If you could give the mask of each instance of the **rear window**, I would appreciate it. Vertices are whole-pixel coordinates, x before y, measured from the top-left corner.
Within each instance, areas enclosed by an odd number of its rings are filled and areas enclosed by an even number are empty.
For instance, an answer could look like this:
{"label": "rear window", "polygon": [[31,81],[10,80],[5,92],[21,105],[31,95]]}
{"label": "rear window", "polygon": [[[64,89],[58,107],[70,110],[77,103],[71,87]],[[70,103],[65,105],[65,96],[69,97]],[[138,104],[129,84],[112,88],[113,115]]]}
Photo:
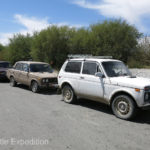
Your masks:
{"label": "rear window", "polygon": [[0,62],[0,68],[9,68],[10,67],[10,63],[6,62]]}
{"label": "rear window", "polygon": [[81,62],[68,62],[65,69],[66,72],[75,73],[80,73],[81,67]]}

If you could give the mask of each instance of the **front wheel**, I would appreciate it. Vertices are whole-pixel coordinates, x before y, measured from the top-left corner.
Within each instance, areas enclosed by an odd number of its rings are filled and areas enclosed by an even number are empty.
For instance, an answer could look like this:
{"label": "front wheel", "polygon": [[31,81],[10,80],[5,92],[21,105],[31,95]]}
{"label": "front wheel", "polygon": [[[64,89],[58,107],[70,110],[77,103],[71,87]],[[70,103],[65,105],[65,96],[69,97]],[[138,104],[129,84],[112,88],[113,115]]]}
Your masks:
{"label": "front wheel", "polygon": [[39,87],[37,82],[35,81],[34,80],[31,84],[31,90],[33,93],[37,93],[39,91]]}
{"label": "front wheel", "polygon": [[62,92],[63,100],[67,103],[74,103],[76,101],[76,97],[72,88],[70,87],[72,86],[66,85],[65,85],[62,90]]}
{"label": "front wheel", "polygon": [[17,83],[14,78],[15,77],[10,77],[10,85],[11,87],[15,87]]}
{"label": "front wheel", "polygon": [[116,117],[120,118],[121,119],[128,120],[134,117],[136,113],[136,105],[134,101],[129,96],[125,95],[120,95],[116,97],[115,97],[113,101],[111,106],[112,108],[112,110]]}

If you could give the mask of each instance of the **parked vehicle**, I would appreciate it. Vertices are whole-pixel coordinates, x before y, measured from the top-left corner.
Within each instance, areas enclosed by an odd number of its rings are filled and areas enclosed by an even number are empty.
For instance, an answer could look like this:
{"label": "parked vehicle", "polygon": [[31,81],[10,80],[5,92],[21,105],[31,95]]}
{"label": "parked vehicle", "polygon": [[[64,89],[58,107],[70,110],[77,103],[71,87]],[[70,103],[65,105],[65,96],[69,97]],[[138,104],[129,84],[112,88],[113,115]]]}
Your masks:
{"label": "parked vehicle", "polygon": [[58,87],[57,80],[57,73],[55,73],[49,64],[41,62],[23,61],[19,61],[21,62],[17,62],[11,70],[10,68],[7,72],[7,75],[10,80],[10,84],[12,87],[16,86],[17,83],[21,83],[22,84],[27,85],[31,88],[32,92],[36,93],[37,92],[42,88],[56,88]]}
{"label": "parked vehicle", "polygon": [[6,61],[0,61],[0,80],[6,80],[7,78],[6,73],[7,71],[10,67],[10,63]]}
{"label": "parked vehicle", "polygon": [[58,82],[59,86],[62,90],[63,100],[68,103],[74,103],[77,97],[89,99],[100,102],[105,103],[111,106],[113,113],[118,117],[122,119],[130,119],[136,115],[137,108],[150,108],[150,79],[143,78],[132,76],[130,72],[123,62],[118,60],[110,59],[99,57],[86,57],[82,56],[78,57],[76,57],[67,60],[62,67],[59,73],[58,78]]}

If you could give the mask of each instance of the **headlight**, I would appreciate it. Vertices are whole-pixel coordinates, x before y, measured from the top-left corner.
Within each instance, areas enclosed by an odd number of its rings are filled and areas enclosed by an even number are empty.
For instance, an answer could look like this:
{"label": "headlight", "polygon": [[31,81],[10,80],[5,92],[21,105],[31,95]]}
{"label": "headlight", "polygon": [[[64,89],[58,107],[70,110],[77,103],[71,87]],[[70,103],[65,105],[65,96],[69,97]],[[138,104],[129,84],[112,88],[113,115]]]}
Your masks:
{"label": "headlight", "polygon": [[143,89],[146,91],[150,91],[150,86],[147,86]]}
{"label": "headlight", "polygon": [[42,82],[45,83],[49,83],[49,79],[42,79]]}
{"label": "headlight", "polygon": [[147,93],[145,93],[145,100],[147,101],[149,98],[149,94]]}
{"label": "headlight", "polygon": [[144,97],[144,101],[149,103],[150,101],[150,86],[146,86],[144,89],[145,92]]}
{"label": "headlight", "polygon": [[46,79],[42,79],[42,82],[45,83],[46,83]]}

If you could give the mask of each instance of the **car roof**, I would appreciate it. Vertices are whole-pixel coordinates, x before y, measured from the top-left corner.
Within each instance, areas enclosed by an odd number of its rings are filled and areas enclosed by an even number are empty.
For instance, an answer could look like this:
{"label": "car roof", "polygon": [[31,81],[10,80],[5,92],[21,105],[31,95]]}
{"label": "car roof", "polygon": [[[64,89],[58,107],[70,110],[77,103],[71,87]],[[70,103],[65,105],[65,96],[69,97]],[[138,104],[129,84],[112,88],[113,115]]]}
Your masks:
{"label": "car roof", "polygon": [[5,61],[0,61],[0,63],[9,63],[11,62]]}
{"label": "car roof", "polygon": [[76,58],[72,59],[68,59],[68,60],[73,61],[91,61],[102,62],[115,61],[122,62],[120,60],[112,59],[105,59],[91,58]]}
{"label": "car roof", "polygon": [[49,63],[42,62],[30,61],[19,61],[15,63],[20,63],[33,64],[47,64]]}

